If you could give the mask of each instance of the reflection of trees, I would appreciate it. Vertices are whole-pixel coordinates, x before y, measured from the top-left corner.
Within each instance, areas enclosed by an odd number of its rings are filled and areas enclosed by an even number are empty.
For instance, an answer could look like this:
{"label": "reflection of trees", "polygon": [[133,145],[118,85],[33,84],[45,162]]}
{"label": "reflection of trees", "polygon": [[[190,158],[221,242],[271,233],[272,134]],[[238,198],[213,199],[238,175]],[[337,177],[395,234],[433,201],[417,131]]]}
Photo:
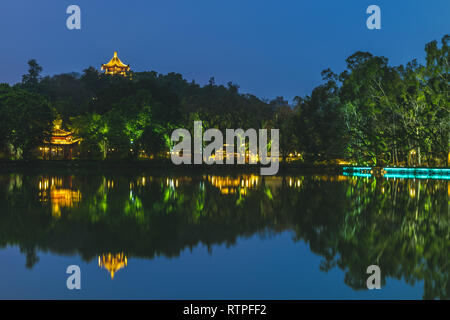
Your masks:
{"label": "reflection of trees", "polygon": [[236,176],[213,178],[209,176],[187,177],[77,176],[62,181],[70,181],[70,188],[83,195],[78,205],[62,207],[59,219],[53,217],[50,203],[42,202],[39,196],[39,177],[13,176],[0,176],[0,245],[19,245],[27,256],[27,266],[32,267],[38,260],[36,250],[48,250],[62,254],[78,253],[87,261],[109,252],[123,252],[124,257],[137,256],[151,258],[160,255],[175,257],[183,250],[202,243],[210,248],[214,244],[233,245],[238,237],[293,230],[296,240],[304,240],[312,250],[324,258],[320,268],[325,271],[337,266],[346,272],[345,282],[354,289],[365,289],[367,265],[378,264],[381,268],[384,283],[387,277],[402,279],[411,284],[424,280],[424,298],[450,298],[449,278],[450,218],[448,208],[448,182],[436,180],[395,180],[356,178],[306,176],[300,177],[260,177],[257,183],[252,183],[252,176]]}
{"label": "reflection of trees", "polygon": [[40,260],[38,256],[37,257],[36,248],[34,247],[20,247],[20,252],[25,254],[26,258],[26,268],[29,269],[33,268],[34,265]]}
{"label": "reflection of trees", "polygon": [[[346,225],[354,228],[354,234],[343,239],[339,264],[349,268],[346,281],[356,288],[362,288],[365,284],[365,278],[357,266],[370,261],[381,266],[385,277],[403,278],[409,283],[413,284],[417,281],[424,281],[425,289],[424,298],[450,298],[450,286],[449,278],[450,262],[450,219],[446,191],[448,182],[400,180],[391,181],[382,180],[369,183],[358,180],[357,185],[350,187],[350,202],[351,206],[346,217]],[[367,189],[364,191],[365,197],[361,198],[360,191],[363,187]]]}
{"label": "reflection of trees", "polygon": [[[366,279],[365,268],[374,263],[381,267],[384,283],[387,276],[403,280],[411,284],[424,280],[424,298],[450,298],[449,278],[450,218],[448,210],[447,181],[364,180],[355,178],[347,184],[335,185],[336,190],[331,193],[332,185],[319,188],[315,183],[306,194],[316,192],[316,196],[302,204],[306,208],[294,224],[298,237],[308,242],[312,250],[320,254],[325,258],[322,267],[325,271],[336,266],[346,271],[345,282],[354,289],[364,289]],[[323,202],[319,207],[315,207],[316,202]]]}

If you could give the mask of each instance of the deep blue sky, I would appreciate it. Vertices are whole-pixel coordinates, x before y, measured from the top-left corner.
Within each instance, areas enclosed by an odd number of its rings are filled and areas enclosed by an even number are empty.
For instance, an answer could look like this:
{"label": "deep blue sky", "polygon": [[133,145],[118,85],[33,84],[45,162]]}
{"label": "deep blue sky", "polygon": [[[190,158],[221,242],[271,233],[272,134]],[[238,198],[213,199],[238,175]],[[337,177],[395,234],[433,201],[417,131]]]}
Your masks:
{"label": "deep blue sky", "polygon": [[[272,98],[281,95],[290,99],[297,95],[304,95],[321,82],[320,72],[328,66],[338,73],[344,69],[346,57],[360,49],[388,57],[391,64],[403,64],[414,58],[424,61],[424,44],[434,39],[440,40],[444,34],[450,33],[450,0],[398,0],[394,1],[366,0],[333,1],[329,0],[288,1],[234,0],[221,1],[215,0],[126,1],[110,0],[0,0],[0,82],[18,83],[27,69],[27,61],[33,57],[43,66],[45,75],[76,71],[80,72],[90,65],[98,68],[112,57],[113,51],[118,51],[121,59],[136,71],[153,70],[162,73],[177,72],[204,85],[212,75],[220,85],[232,81],[241,86],[241,92],[251,93],[264,98]],[[82,12],[82,30],[69,31],[66,27],[66,8],[71,4],[80,5]],[[371,30],[366,29],[366,7],[374,3],[381,7],[382,30]]]}

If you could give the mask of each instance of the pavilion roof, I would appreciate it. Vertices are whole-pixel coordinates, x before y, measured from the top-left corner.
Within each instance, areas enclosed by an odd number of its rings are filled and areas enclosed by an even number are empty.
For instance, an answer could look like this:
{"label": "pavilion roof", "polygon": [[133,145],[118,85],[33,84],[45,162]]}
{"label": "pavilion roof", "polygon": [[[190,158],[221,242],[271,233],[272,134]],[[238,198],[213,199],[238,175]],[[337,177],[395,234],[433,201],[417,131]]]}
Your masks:
{"label": "pavilion roof", "polygon": [[123,68],[129,70],[130,66],[125,64],[118,58],[117,53],[118,52],[114,52],[114,55],[112,59],[106,64],[102,64],[102,71],[103,69],[114,68]]}
{"label": "pavilion roof", "polygon": [[54,128],[52,134],[52,136],[67,136],[72,135],[72,132],[66,131],[59,128]]}

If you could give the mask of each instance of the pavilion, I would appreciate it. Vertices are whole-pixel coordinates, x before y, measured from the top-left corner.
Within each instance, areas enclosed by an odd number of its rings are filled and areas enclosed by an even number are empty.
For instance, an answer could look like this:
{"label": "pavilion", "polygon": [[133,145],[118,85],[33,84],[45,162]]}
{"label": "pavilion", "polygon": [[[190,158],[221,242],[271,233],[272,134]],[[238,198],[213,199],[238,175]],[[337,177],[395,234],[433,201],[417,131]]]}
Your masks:
{"label": "pavilion", "polygon": [[117,53],[118,52],[114,52],[114,55],[112,59],[106,64],[102,64],[101,69],[103,71],[105,71],[105,74],[114,75],[121,75],[125,77],[127,77],[127,72],[131,71],[130,70],[130,66],[125,64],[118,58]]}
{"label": "pavilion", "polygon": [[42,155],[42,159],[46,159],[50,160],[57,159],[63,159],[68,160],[72,159],[75,147],[80,143],[81,139],[75,139],[72,132],[66,131],[61,129],[59,124],[55,124],[51,136],[50,141],[44,141],[44,146],[39,148]]}

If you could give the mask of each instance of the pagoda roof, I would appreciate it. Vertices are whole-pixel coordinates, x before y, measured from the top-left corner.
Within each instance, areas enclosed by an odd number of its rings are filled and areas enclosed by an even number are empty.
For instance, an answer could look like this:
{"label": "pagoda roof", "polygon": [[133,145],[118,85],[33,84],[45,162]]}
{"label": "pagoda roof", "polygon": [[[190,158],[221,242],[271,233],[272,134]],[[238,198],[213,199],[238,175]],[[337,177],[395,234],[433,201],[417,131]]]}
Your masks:
{"label": "pagoda roof", "polygon": [[59,128],[54,128],[52,134],[52,136],[67,136],[72,135],[72,132],[70,132],[63,130]]}
{"label": "pagoda roof", "polygon": [[61,130],[59,126],[55,126],[52,131],[50,141],[46,140],[44,140],[44,144],[49,145],[47,144],[56,145],[72,145],[76,144],[82,140],[80,139],[75,139],[71,136],[73,136],[73,132],[66,131],[62,129]]}
{"label": "pagoda roof", "polygon": [[112,68],[125,68],[128,70],[129,70],[130,66],[125,64],[118,58],[117,53],[118,52],[114,52],[114,55],[112,59],[106,64],[102,64],[102,71],[103,69]]}

